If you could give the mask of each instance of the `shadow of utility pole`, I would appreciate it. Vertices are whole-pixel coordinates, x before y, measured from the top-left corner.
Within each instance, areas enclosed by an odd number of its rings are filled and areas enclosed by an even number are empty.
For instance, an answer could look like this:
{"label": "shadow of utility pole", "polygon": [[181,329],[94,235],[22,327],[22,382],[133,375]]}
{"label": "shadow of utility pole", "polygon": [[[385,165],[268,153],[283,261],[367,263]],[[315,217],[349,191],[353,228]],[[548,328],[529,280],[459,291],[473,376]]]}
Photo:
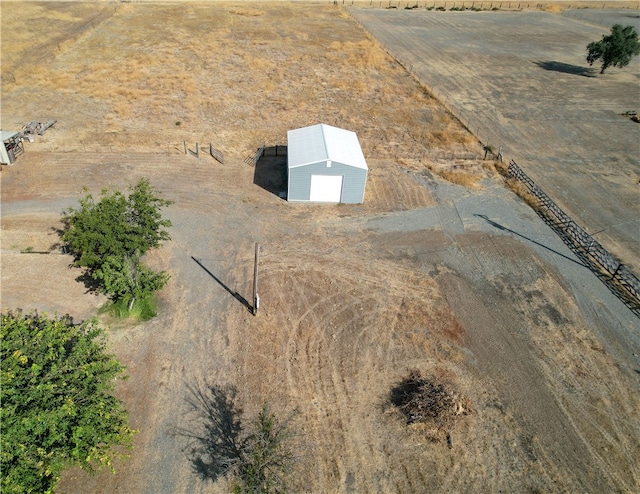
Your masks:
{"label": "shadow of utility pole", "polygon": [[194,261],[208,274],[221,286],[230,294],[235,298],[243,305],[253,314],[253,308],[251,304],[243,297],[236,291],[233,291],[227,286],[206,267],[202,263],[202,262],[195,257],[191,256],[192,260]]}
{"label": "shadow of utility pole", "polygon": [[485,215],[477,214],[473,215],[483,219],[491,225],[500,230],[509,232],[537,245],[549,251],[585,268],[590,269],[588,265],[575,259],[569,257],[543,244],[523,235],[504,226],[490,219]]}

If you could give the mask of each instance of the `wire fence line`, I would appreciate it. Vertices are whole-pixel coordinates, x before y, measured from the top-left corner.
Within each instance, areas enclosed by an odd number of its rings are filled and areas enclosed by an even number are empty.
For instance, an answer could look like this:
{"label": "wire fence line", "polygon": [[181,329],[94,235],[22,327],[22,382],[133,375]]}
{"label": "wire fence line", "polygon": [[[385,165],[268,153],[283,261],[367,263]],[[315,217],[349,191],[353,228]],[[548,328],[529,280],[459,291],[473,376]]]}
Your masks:
{"label": "wire fence line", "polygon": [[[481,144],[501,147],[502,143],[502,137],[494,134],[488,129],[482,117],[473,110],[467,110],[461,105],[456,105],[454,101],[447,92],[446,88],[440,89],[432,82],[426,82],[430,80],[425,73],[426,69],[416,62],[402,58],[396,53],[392,52],[383,42],[380,42],[380,47],[407,72],[411,75],[418,85],[442,105],[449,113],[452,117],[457,119]],[[377,39],[373,32],[355,15],[350,14],[351,19],[359,25],[372,39]]]}
{"label": "wire fence line", "polygon": [[[522,10],[526,9],[545,10],[553,3],[548,1],[538,2],[478,0],[423,0],[419,1],[415,0],[329,0],[329,3],[336,5],[385,9],[402,9],[411,10],[415,9],[463,11],[467,10],[474,11]],[[586,8],[587,4],[590,9],[601,9],[610,8],[636,10],[640,9],[640,5],[628,5],[624,2],[614,1],[604,1],[600,3],[577,0],[575,2],[566,4],[562,8],[571,9]]]}
{"label": "wire fence line", "polygon": [[[629,307],[636,316],[640,317],[640,281],[634,273],[607,250],[572,219],[524,173],[512,159],[506,172],[507,176],[522,183],[537,203],[533,207],[539,215],[563,240],[593,273],[597,275],[614,294]],[[501,137],[482,124],[481,119],[472,112],[470,113],[459,105],[449,104],[449,99],[446,93],[440,93],[433,85],[423,82],[428,80],[411,61],[401,59],[382,43],[383,50],[400,65],[427,91],[436,99],[482,143],[486,146],[501,144]],[[364,24],[352,15],[351,17],[367,32],[375,39],[375,37]],[[502,159],[502,145],[498,156]]]}
{"label": "wire fence line", "polygon": [[506,171],[506,176],[516,180],[525,186],[529,195],[535,200],[534,208],[541,218],[562,238],[565,243],[607,286],[612,292],[632,310],[636,316],[640,317],[640,281],[630,269],[604,248],[601,244],[574,221],[512,160]]}

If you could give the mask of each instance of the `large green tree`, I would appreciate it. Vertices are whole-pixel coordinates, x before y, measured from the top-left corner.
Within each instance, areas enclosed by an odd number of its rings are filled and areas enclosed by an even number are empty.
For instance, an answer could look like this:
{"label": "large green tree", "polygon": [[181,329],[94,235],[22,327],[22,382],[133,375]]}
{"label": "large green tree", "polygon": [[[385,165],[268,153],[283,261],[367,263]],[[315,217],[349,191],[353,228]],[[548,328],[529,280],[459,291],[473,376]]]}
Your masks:
{"label": "large green tree", "polygon": [[76,465],[90,472],[104,466],[110,466],[115,455],[114,446],[130,445],[133,432],[128,426],[127,414],[121,403],[113,394],[115,380],[124,377],[124,367],[107,352],[103,331],[92,322],[74,325],[69,317],[51,318],[34,313],[27,314],[17,311],[2,313],[0,352],[1,369],[0,416],[2,427],[0,459],[2,472],[1,489],[3,493],[41,493],[52,492],[64,467]]}
{"label": "large green tree", "polygon": [[62,240],[75,257],[75,266],[86,267],[88,276],[97,284],[97,289],[106,294],[116,303],[123,302],[131,309],[135,301],[147,297],[164,286],[170,277],[164,272],[156,273],[142,264],[142,258],[150,249],[158,247],[162,242],[171,239],[166,229],[171,226],[171,222],[162,217],[161,209],[172,204],[158,195],[147,179],[142,179],[130,188],[128,196],[119,191],[102,190],[99,202],[90,194],[79,200],[80,208],[70,208],[64,212]]}
{"label": "large green tree", "polygon": [[596,61],[601,60],[602,64],[600,74],[604,73],[607,68],[611,66],[623,68],[628,65],[633,57],[640,54],[640,43],[638,40],[638,34],[634,27],[630,25],[624,27],[619,24],[612,26],[611,34],[603,36],[601,40],[592,42],[587,45],[587,62],[592,66]]}

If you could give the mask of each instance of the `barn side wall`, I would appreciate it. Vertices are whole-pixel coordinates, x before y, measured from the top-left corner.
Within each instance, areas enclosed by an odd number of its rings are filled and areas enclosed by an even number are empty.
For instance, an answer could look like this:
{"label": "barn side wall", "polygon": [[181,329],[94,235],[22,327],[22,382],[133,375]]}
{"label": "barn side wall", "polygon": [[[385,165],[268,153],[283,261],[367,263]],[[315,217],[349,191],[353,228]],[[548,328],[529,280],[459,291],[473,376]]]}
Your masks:
{"label": "barn side wall", "polygon": [[292,168],[288,169],[288,201],[309,201],[311,188],[311,175],[340,176],[344,176],[341,198],[341,203],[362,203],[364,198],[364,193],[368,171],[363,169],[350,166],[335,162],[332,162],[331,167],[327,167],[325,161],[321,162]]}

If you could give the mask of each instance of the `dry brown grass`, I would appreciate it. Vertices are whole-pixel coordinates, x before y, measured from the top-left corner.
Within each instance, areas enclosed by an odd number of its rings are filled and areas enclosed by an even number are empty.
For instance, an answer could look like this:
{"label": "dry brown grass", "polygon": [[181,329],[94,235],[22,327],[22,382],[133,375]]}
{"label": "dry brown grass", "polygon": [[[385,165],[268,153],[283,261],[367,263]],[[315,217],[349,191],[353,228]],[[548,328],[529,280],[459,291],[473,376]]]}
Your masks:
{"label": "dry brown grass", "polygon": [[565,10],[565,7],[562,6],[558,4],[554,4],[553,3],[549,4],[545,4],[542,6],[542,10],[546,12],[553,13],[559,13]]}
{"label": "dry brown grass", "polygon": [[[212,142],[228,155],[243,156],[261,142],[284,144],[289,129],[322,122],[356,131],[368,159],[415,157],[434,150],[477,149],[477,141],[413,79],[362,29],[356,28],[349,14],[334,5],[302,4],[229,5],[224,3],[208,4],[183,2],[179,4],[101,4],[93,10],[79,8],[73,11],[67,4],[5,4],[2,23],[32,18],[31,30],[40,34],[14,41],[3,33],[3,63],[6,50],[23,55],[39,50],[36,40],[56,36],[59,40],[42,62],[20,66],[2,63],[3,121],[17,128],[28,120],[55,117],[61,125],[74,131],[56,135],[54,150],[75,150],[81,141],[84,149],[101,150],[105,137],[111,145],[146,152],[157,151],[158,144],[165,148],[178,146],[182,140]],[[55,34],[44,21],[50,17],[64,20]],[[28,92],[33,103],[28,107],[20,104],[19,94]],[[91,119],[80,113],[90,104]],[[90,22],[99,13],[105,20]]]}
{"label": "dry brown grass", "polygon": [[472,175],[463,171],[457,170],[442,170],[439,174],[442,178],[454,184],[461,185],[468,188],[475,189],[479,188],[479,183],[480,177],[476,175]]}
{"label": "dry brown grass", "polygon": [[538,199],[534,195],[530,193],[528,188],[521,182],[513,178],[509,178],[505,181],[509,188],[521,198],[535,210],[537,210],[540,206]]}

